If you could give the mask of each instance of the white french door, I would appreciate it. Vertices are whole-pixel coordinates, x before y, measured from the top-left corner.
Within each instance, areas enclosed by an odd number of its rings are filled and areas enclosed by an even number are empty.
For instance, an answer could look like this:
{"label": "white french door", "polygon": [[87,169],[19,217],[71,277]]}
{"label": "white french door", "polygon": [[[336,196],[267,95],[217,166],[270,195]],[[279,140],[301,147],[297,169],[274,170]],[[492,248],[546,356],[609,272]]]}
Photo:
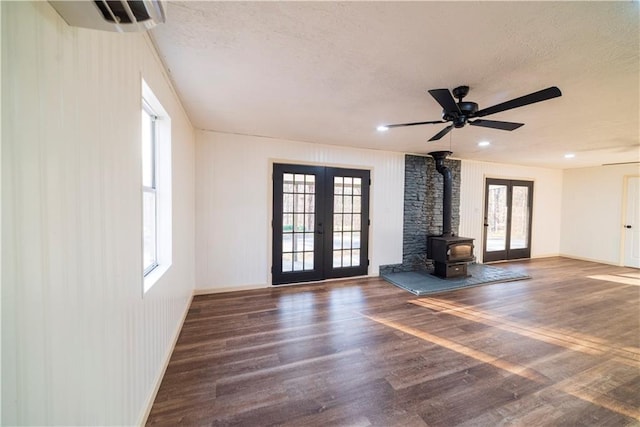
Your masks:
{"label": "white french door", "polygon": [[627,195],[626,200],[626,205],[625,220],[623,225],[624,229],[624,265],[631,267],[640,268],[640,177],[628,177],[626,191]]}

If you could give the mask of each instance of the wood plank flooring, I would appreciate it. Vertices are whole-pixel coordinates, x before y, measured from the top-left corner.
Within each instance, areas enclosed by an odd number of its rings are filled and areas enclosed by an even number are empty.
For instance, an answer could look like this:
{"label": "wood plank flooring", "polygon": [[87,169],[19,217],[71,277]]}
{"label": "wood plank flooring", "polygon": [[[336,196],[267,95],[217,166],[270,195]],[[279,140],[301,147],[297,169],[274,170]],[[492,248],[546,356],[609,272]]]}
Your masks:
{"label": "wood plank flooring", "polygon": [[497,266],[527,272],[533,279],[466,289],[419,298],[378,278],[200,296],[195,297],[150,414],[147,425],[232,426],[489,426],[508,425],[531,426],[640,426],[640,271],[559,257],[506,263]]}

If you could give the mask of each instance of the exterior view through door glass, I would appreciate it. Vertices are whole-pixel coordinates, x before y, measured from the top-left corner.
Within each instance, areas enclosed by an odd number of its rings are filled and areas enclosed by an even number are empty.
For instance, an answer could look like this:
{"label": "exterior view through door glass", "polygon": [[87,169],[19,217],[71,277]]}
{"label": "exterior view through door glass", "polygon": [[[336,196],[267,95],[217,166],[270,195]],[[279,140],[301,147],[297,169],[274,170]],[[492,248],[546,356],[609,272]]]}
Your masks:
{"label": "exterior view through door glass", "polygon": [[292,283],[368,274],[368,217],[369,171],[361,170],[298,165],[274,164],[273,183],[273,284]]}
{"label": "exterior view through door glass", "polygon": [[530,249],[533,191],[533,182],[525,181],[494,179],[487,178],[485,193],[485,224],[483,261],[487,262],[512,259],[526,258],[530,257]]}

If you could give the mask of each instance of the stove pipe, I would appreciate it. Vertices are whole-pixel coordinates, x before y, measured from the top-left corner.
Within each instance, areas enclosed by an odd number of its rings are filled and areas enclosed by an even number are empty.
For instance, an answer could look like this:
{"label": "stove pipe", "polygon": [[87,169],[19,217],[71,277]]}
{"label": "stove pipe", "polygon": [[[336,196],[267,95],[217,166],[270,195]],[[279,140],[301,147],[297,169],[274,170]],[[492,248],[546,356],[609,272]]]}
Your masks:
{"label": "stove pipe", "polygon": [[450,169],[444,165],[445,158],[453,153],[449,151],[436,151],[427,153],[434,158],[437,171],[443,175],[443,222],[442,237],[448,237],[453,236],[451,223],[452,221],[452,174]]}

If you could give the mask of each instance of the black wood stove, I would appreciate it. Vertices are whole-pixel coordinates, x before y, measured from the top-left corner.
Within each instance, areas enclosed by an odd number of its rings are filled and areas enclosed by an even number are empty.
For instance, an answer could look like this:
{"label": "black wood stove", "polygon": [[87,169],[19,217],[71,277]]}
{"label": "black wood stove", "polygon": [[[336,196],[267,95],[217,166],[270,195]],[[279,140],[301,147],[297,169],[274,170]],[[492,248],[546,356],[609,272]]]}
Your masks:
{"label": "black wood stove", "polygon": [[438,151],[429,153],[434,158],[437,171],[443,175],[443,234],[440,236],[429,236],[427,243],[427,257],[433,260],[435,265],[435,275],[445,278],[462,277],[468,276],[467,269],[468,263],[475,260],[474,253],[474,246],[472,238],[454,236],[451,225],[452,213],[452,175],[450,169],[443,164],[446,157],[452,154],[450,151]]}

